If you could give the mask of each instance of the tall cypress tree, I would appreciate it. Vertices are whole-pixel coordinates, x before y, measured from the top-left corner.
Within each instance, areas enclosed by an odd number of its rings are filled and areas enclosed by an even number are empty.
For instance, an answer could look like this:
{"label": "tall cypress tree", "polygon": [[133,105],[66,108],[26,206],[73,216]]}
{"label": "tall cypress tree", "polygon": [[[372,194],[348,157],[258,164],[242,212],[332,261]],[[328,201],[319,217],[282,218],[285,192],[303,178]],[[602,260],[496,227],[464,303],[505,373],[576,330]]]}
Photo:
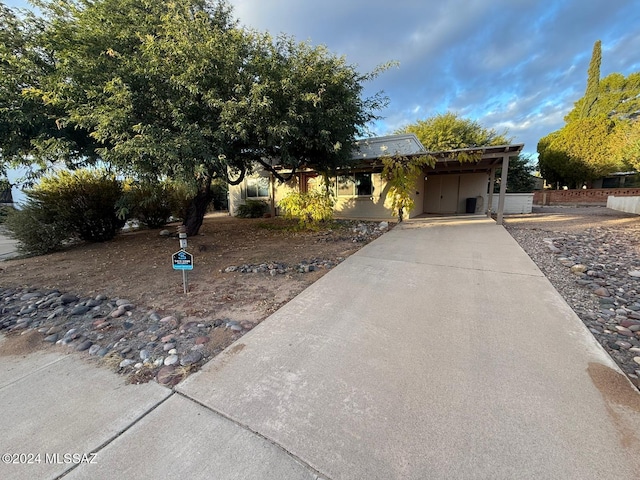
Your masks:
{"label": "tall cypress tree", "polygon": [[599,40],[595,42],[588,70],[588,74],[587,85],[581,112],[580,118],[586,118],[592,116],[592,110],[598,98],[599,91],[601,56],[601,41]]}

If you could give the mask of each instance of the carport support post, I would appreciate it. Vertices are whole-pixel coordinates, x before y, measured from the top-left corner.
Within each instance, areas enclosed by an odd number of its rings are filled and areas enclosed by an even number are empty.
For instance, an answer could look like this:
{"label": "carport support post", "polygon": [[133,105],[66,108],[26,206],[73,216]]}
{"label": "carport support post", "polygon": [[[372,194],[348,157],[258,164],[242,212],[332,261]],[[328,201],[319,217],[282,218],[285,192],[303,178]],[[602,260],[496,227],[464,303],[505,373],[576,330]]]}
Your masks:
{"label": "carport support post", "polygon": [[495,186],[495,168],[491,168],[490,173],[489,185],[487,213],[487,217],[491,219],[493,204],[493,194]]}
{"label": "carport support post", "polygon": [[502,225],[506,190],[507,186],[507,180],[509,164],[509,155],[503,156],[501,176],[499,200],[498,204],[497,219],[496,221],[497,225]]}

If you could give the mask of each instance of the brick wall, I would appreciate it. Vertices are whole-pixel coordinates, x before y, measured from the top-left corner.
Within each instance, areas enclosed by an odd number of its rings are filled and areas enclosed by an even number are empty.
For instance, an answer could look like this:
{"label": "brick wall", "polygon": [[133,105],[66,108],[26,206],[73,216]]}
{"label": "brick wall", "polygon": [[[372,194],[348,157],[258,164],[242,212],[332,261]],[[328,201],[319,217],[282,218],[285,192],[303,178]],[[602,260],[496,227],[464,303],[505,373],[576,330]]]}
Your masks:
{"label": "brick wall", "polygon": [[640,188],[608,188],[604,189],[587,189],[565,190],[544,190],[535,192],[533,201],[535,205],[557,205],[570,204],[578,205],[582,204],[606,206],[607,202],[608,196],[612,195],[619,196],[640,196]]}

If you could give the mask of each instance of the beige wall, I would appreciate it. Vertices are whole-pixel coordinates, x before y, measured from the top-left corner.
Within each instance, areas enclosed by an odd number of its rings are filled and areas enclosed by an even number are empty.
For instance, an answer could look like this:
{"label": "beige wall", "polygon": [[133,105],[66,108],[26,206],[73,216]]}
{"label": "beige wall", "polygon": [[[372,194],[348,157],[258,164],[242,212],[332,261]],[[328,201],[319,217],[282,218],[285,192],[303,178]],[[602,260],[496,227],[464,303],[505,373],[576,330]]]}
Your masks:
{"label": "beige wall", "polygon": [[[340,196],[336,197],[336,204],[335,211],[337,217],[346,218],[353,218],[392,219],[391,201],[387,199],[387,186],[379,173],[372,174],[373,194],[369,197],[352,197]],[[246,199],[246,179],[242,184],[229,187],[229,210],[231,215],[237,215],[238,206],[245,203]],[[295,183],[284,184],[275,180],[275,196],[276,214],[280,213],[276,204],[296,187]],[[410,216],[422,213],[420,203]],[[271,206],[271,194],[270,196],[256,199],[265,201]],[[254,173],[253,177],[258,176]]]}
{"label": "beige wall", "polygon": [[443,214],[458,214],[466,212],[466,198],[476,198],[476,213],[486,212],[487,204],[488,174],[484,173],[471,173],[469,174],[434,175],[427,175],[427,180],[422,182],[425,189],[423,196],[423,209],[424,213]]}
{"label": "beige wall", "polygon": [[487,209],[488,196],[487,195],[489,176],[485,173],[472,174],[460,174],[460,187],[459,194],[458,213],[466,213],[466,198],[477,198],[476,209],[476,213],[485,213]]}
{"label": "beige wall", "polygon": [[[387,184],[381,177],[379,173],[372,174],[373,194],[369,197],[348,197],[340,196],[336,198],[335,215],[340,218],[385,219],[390,219],[394,218],[391,208],[391,200],[387,198],[388,189]],[[477,203],[477,213],[486,212],[487,204],[487,196],[488,174],[481,174],[463,174],[455,175],[457,188],[449,194],[456,195],[456,212],[446,212],[450,213],[465,213],[467,197],[479,197],[483,199]],[[417,183],[413,197],[416,207],[407,215],[405,211],[405,218],[413,218],[425,212],[425,198],[427,194],[426,188],[430,185],[421,177]],[[238,186],[231,186],[229,190],[230,200],[230,214],[236,216],[238,205],[245,203],[246,196],[246,181]],[[280,214],[277,203],[296,187],[296,183],[286,184],[275,181],[275,197],[276,213]],[[264,198],[258,198],[271,205],[271,196]]]}

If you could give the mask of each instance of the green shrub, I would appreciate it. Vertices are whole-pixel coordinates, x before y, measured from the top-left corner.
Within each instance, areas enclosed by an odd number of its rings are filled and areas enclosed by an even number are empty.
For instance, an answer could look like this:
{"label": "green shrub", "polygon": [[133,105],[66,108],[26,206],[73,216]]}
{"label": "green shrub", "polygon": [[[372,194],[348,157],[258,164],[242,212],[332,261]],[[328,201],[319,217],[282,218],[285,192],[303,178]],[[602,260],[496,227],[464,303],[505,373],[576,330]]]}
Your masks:
{"label": "green shrub", "polygon": [[211,204],[214,210],[228,210],[228,186],[227,182],[221,179],[217,179],[212,182],[211,188],[212,196],[212,200]]}
{"label": "green shrub", "polygon": [[290,193],[279,202],[279,206],[285,211],[285,218],[291,219],[294,218],[298,219],[300,226],[307,228],[317,227],[319,223],[329,221],[333,218],[335,201],[332,195],[324,189],[317,189],[306,193],[296,192]]}
{"label": "green shrub", "polygon": [[245,204],[239,206],[237,216],[245,218],[259,218],[263,217],[265,213],[267,213],[269,207],[266,202],[259,200],[253,200],[247,199]]}
{"label": "green shrub", "polygon": [[5,206],[0,206],[0,224],[2,224],[6,221],[7,217],[9,214],[13,209],[13,208]]}
{"label": "green shrub", "polygon": [[40,255],[60,249],[63,245],[72,235],[62,220],[52,211],[32,199],[27,199],[26,204],[19,210],[10,210],[5,223],[9,236],[19,241],[17,248],[20,253]]}
{"label": "green shrub", "polygon": [[149,228],[159,228],[165,225],[172,213],[172,206],[173,186],[168,182],[145,182],[141,183],[133,184],[125,188],[124,200],[120,205],[120,217],[125,211],[128,217],[137,219]]}
{"label": "green shrub", "polygon": [[168,181],[170,188],[169,193],[171,216],[181,219],[186,218],[189,209],[193,198],[194,198],[197,192],[195,187],[184,182],[178,181]]}
{"label": "green shrub", "polygon": [[46,177],[33,189],[27,192],[27,196],[33,200],[33,208],[43,209],[46,213],[54,215],[71,235],[76,235],[83,240],[93,242],[105,241],[113,238],[124,224],[125,219],[117,216],[117,205],[123,194],[121,182],[114,177],[103,172],[92,170],[80,170],[75,172],[61,171],[51,176]]}

